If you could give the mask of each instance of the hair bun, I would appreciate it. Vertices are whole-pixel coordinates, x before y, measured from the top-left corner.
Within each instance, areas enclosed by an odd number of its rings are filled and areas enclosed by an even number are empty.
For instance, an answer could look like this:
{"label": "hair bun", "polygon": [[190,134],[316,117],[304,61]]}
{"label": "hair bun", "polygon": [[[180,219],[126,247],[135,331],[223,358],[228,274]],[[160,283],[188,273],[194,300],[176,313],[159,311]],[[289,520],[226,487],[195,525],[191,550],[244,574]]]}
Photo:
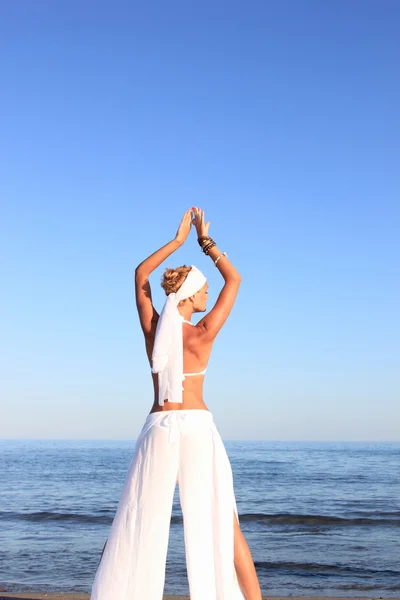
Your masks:
{"label": "hair bun", "polygon": [[171,293],[176,293],[183,283],[191,269],[192,268],[184,265],[175,269],[167,268],[164,273],[161,282],[161,286],[164,290],[167,296]]}

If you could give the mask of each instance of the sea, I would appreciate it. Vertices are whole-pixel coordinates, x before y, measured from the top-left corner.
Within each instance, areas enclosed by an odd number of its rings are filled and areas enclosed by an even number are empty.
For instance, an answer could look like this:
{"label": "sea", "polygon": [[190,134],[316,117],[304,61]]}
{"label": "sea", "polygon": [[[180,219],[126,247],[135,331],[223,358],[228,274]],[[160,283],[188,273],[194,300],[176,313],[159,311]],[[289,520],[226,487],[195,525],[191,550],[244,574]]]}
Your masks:
{"label": "sea", "polygon": [[[231,441],[223,440],[231,462],[240,524],[251,550],[263,594],[270,596],[314,596],[400,598],[400,443]],[[0,589],[15,592],[89,592],[116,509],[128,467],[134,451],[135,441],[2,439],[0,446]],[[182,516],[178,486],[175,491],[166,568],[165,594],[189,594],[185,560]]]}

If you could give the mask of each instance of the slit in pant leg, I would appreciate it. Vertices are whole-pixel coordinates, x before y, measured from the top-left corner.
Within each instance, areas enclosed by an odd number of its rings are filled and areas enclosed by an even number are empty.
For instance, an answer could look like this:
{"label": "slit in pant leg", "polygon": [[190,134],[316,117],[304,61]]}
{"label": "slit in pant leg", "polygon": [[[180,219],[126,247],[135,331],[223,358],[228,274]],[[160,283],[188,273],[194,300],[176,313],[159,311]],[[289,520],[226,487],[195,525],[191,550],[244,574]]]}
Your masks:
{"label": "slit in pant leg", "polygon": [[[241,600],[246,597],[245,596],[240,584],[237,574],[236,568],[235,565],[235,560],[234,561],[234,593],[232,597],[233,600]],[[240,526],[239,518],[238,514],[235,496],[233,495],[234,504],[233,511],[233,517],[236,521],[240,528]],[[235,555],[234,554],[234,559],[235,559]]]}

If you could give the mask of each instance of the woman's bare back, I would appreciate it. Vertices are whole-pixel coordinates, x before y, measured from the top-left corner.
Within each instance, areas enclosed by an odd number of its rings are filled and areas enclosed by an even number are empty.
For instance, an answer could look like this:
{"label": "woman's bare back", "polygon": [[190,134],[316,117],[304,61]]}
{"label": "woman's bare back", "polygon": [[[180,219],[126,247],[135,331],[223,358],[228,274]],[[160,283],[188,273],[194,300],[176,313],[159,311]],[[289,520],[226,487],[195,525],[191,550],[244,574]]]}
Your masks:
{"label": "woman's bare back", "polygon": [[[201,329],[194,325],[190,325],[184,322],[182,327],[183,343],[183,368],[184,374],[194,373],[197,375],[187,375],[183,383],[182,403],[170,403],[167,399],[162,407],[158,403],[158,379],[157,374],[152,374],[154,393],[154,400],[150,413],[166,410],[175,410],[200,409],[209,410],[203,399],[203,384],[205,375],[197,373],[204,371],[207,367],[212,347],[212,343],[201,335]],[[146,350],[150,366],[154,342],[154,337],[153,342],[146,345]]]}
{"label": "woman's bare back", "polygon": [[159,315],[153,305],[149,280],[149,274],[186,241],[193,223],[196,227],[199,244],[210,244],[205,253],[211,258],[221,274],[225,282],[214,306],[196,325],[187,323],[194,312],[205,312],[208,292],[208,282],[183,305],[177,308],[184,320],[182,325],[183,347],[183,373],[187,374],[183,382],[182,402],[169,402],[167,398],[162,406],[158,402],[158,374],[152,373],[154,392],[153,404],[150,413],[171,410],[198,409],[209,410],[203,400],[203,390],[204,374],[190,375],[190,373],[199,373],[207,367],[213,343],[218,333],[229,315],[237,295],[241,280],[241,276],[224,253],[220,252],[215,243],[208,235],[209,223],[204,223],[204,211],[194,207],[185,213],[174,239],[166,244],[138,265],[135,271],[135,293],[139,317],[145,340],[147,357],[151,366],[156,331]]}

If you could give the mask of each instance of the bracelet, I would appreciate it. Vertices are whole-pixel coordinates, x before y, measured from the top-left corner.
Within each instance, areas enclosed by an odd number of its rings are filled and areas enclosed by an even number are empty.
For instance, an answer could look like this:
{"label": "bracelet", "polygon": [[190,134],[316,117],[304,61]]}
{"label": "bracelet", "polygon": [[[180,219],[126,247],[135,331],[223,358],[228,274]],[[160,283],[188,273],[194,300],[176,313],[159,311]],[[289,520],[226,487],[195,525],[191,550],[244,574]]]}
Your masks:
{"label": "bracelet", "polygon": [[209,236],[200,236],[197,238],[198,240],[199,245],[203,245],[202,244],[205,240],[209,240],[213,239]]}
{"label": "bracelet", "polygon": [[225,252],[221,254],[214,260],[215,267],[216,265],[217,267],[217,264],[221,257],[225,256],[226,257],[227,257],[227,253]]}
{"label": "bracelet", "polygon": [[215,241],[212,241],[210,242],[204,246],[203,245],[202,251],[207,255],[209,254],[209,250],[217,245]]}
{"label": "bracelet", "polygon": [[216,245],[216,243],[211,237],[207,236],[201,236],[198,238],[198,242],[201,247],[202,251],[206,254],[208,254],[209,250]]}
{"label": "bracelet", "polygon": [[201,236],[199,237],[198,238],[198,242],[200,246],[203,246],[206,242],[211,240],[211,237],[207,236]]}

